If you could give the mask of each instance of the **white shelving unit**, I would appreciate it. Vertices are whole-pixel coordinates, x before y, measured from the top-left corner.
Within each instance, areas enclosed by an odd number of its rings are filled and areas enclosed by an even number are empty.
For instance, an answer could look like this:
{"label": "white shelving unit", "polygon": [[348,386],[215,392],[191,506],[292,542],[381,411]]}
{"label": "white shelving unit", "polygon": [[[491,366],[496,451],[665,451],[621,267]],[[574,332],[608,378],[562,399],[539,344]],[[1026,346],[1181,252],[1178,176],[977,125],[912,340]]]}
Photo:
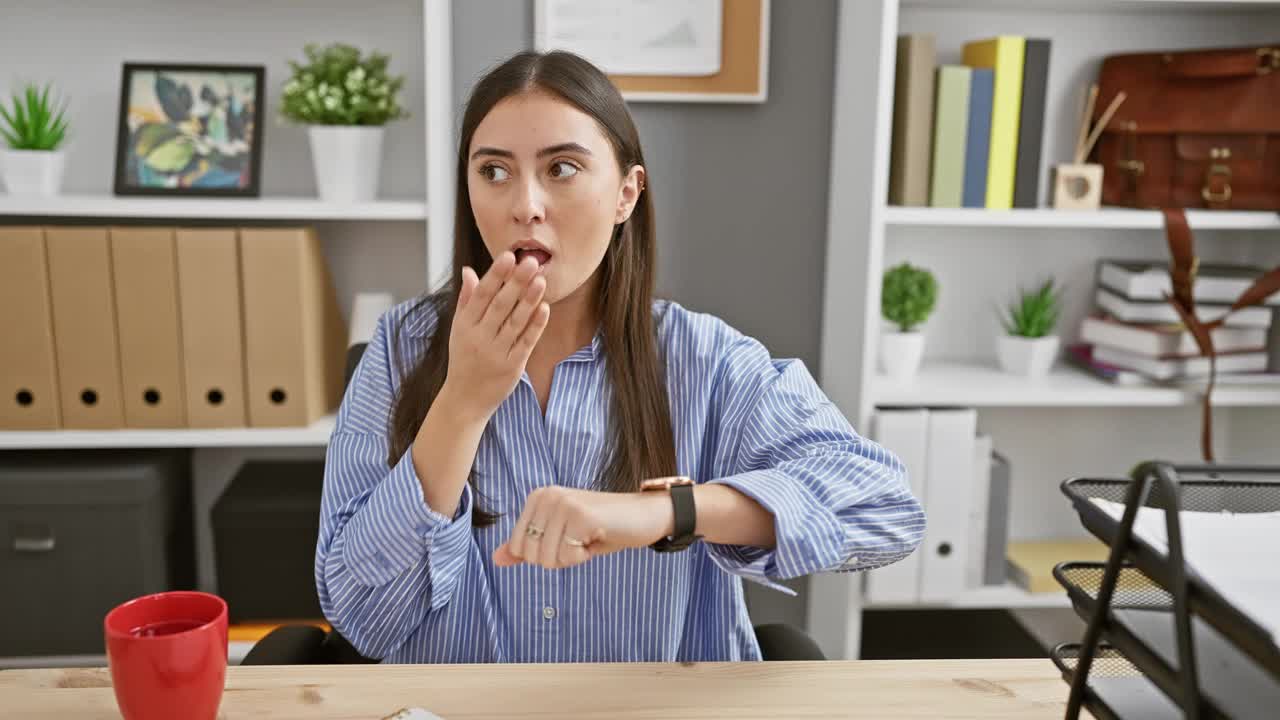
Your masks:
{"label": "white shelving unit", "polygon": [[[1198,458],[1199,392],[1193,388],[1116,386],[1064,364],[1042,381],[1000,374],[993,361],[999,310],[1018,290],[1053,274],[1068,291],[1059,332],[1065,344],[1074,340],[1080,319],[1091,309],[1094,266],[1101,257],[1166,258],[1162,216],[1154,210],[1107,208],[1094,212],[1059,211],[1047,207],[1049,168],[1069,156],[1085,87],[1096,78],[1101,59],[1111,53],[1272,43],[1280,23],[1280,2],[1257,0],[871,0],[841,4],[837,36],[820,383],[861,432],[868,432],[877,405],[978,407],[979,427],[1012,462],[1014,504],[1010,527],[1013,540],[1034,539],[1063,525],[1047,521],[1071,511],[1055,490],[1062,478],[1101,467],[1122,475],[1140,457]],[[1041,174],[1040,208],[1000,211],[887,206],[897,36],[916,32],[935,35],[939,64],[959,63],[962,43],[1004,33],[1052,40]],[[925,326],[925,366],[911,382],[897,382],[880,374],[876,366],[881,282],[884,269],[904,260],[932,269],[940,282],[939,305]],[[1274,212],[1188,212],[1200,254],[1208,261],[1237,261],[1271,266],[1280,263],[1280,216]],[[809,596],[809,629],[830,657],[858,657],[863,590],[858,575],[825,575],[812,578]],[[1273,447],[1256,428],[1280,407],[1280,387],[1219,384],[1215,392],[1219,457],[1235,452],[1254,461]],[[1014,587],[969,590],[940,607],[1066,607],[1065,599],[1031,596]],[[1248,422],[1230,423],[1235,413]]]}
{"label": "white shelving unit", "polygon": [[1070,602],[1066,593],[1031,593],[1014,585],[1001,585],[980,588],[967,591],[946,601],[931,603],[897,604],[893,603],[867,603],[864,608],[881,610],[890,609],[914,609],[925,608],[948,609],[991,609],[1070,608]]}
{"label": "white shelving unit", "polygon": [[[399,294],[422,291],[444,276],[451,264],[454,208],[455,108],[452,84],[452,0],[411,0],[374,8],[386,18],[416,16],[406,45],[396,57],[395,71],[406,75],[406,101],[416,97],[411,87],[420,83],[422,104],[408,109],[423,127],[422,155],[387,146],[382,171],[413,187],[412,168],[424,168],[426,192],[409,198],[392,194],[369,203],[332,204],[313,197],[269,193],[257,198],[194,198],[116,197],[104,186],[48,198],[15,197],[0,192],[0,224],[72,221],[234,223],[258,221],[325,222],[321,235],[340,298],[355,290],[392,288],[386,283],[398,283]],[[0,431],[0,451],[191,447],[198,588],[216,592],[209,510],[246,459],[321,459],[335,425],[332,414],[304,427],[288,428],[65,430],[28,432]],[[202,28],[212,17],[234,28],[231,36],[203,43],[172,39],[146,45],[149,58],[220,62],[232,56],[279,67],[308,41],[324,42],[335,26],[341,32],[328,38],[386,50],[384,43],[404,41],[405,33],[386,33],[388,23],[406,27],[401,19],[366,20],[370,9],[326,1],[315,7],[241,3],[234,10],[249,26],[219,16],[226,9],[170,11],[128,0],[110,11],[111,20],[130,24],[129,13],[144,13],[151,28],[178,21]],[[39,67],[39,77],[70,79],[90,62],[100,75],[118,72],[111,62],[118,48],[142,43],[120,38],[96,48],[51,47],[14,59],[19,77],[24,67]],[[114,127],[117,92],[111,88],[101,99],[112,104],[95,112],[86,98],[101,92],[100,77],[73,87],[70,95],[85,109],[79,129],[79,159],[93,157],[91,174],[109,166],[102,150],[114,136],[87,137]],[[0,667],[104,664],[102,656],[16,658],[0,657]],[[248,26],[260,36],[273,29],[300,39],[295,47],[260,42],[256,36],[239,43],[234,33]],[[283,131],[273,139],[268,129],[266,145],[297,143],[302,132]],[[282,184],[297,183],[286,176],[311,171],[299,164],[276,173]],[[95,21],[81,17],[67,20],[69,37]],[[232,662],[242,657],[248,645],[232,643]],[[283,79],[268,74],[268,93],[275,93]],[[18,44],[9,55],[35,48]],[[57,10],[37,10],[51,20]],[[416,276],[406,284],[404,268]]]}
{"label": "white shelving unit", "polygon": [[[427,267],[423,269],[421,288],[446,271],[451,261],[454,193],[454,102],[452,96],[451,0],[421,0],[422,22],[424,105],[412,111],[425,117],[424,163],[427,189],[424,197],[384,198],[362,203],[329,203],[317,197],[268,195],[250,198],[116,196],[110,193],[69,193],[51,197],[16,196],[0,193],[0,224],[16,222],[55,222],[65,219],[102,219],[122,222],[158,220],[232,222],[255,221],[343,221],[352,223],[421,222]],[[292,428],[200,430],[196,429],[75,431],[71,430],[19,432],[0,431],[0,450],[37,449],[181,447],[222,449],[325,446],[334,425],[332,415],[307,427]],[[401,160],[388,148],[384,164]],[[428,223],[428,206],[438,209]],[[334,275],[341,275],[341,268],[333,268]]]}
{"label": "white shelving unit", "polygon": [[0,431],[0,450],[34,449],[212,448],[305,447],[325,447],[334,428],[334,415],[328,415],[305,427],[192,429],[61,430],[47,431]]}
{"label": "white shelving unit", "polygon": [[[1115,208],[1106,208],[1096,211],[1074,211],[1050,209],[1016,209],[999,211],[971,208],[932,208],[887,206],[883,209],[884,225],[891,227],[919,226],[924,227],[1014,228],[1065,228],[1086,230],[1129,229],[1159,230],[1163,228],[1163,219],[1159,211]],[[1263,230],[1280,231],[1280,214],[1267,212],[1190,210],[1186,213],[1192,230]]]}
{"label": "white shelving unit", "polygon": [[[870,392],[873,405],[948,406],[1004,408],[1021,407],[1066,407],[1089,408],[1125,407],[1174,407],[1200,402],[1203,392],[1196,387],[1124,386],[1102,382],[1083,371],[1069,366],[1057,367],[1045,379],[1029,380],[1003,373],[993,364],[953,362],[934,362],[923,366],[917,377],[907,381],[899,381],[880,374],[876,375]],[[1216,407],[1259,406],[1265,407],[1280,406],[1280,386],[1226,385],[1219,383],[1211,399]]]}
{"label": "white shelving unit", "polygon": [[0,216],[55,219],[63,218],[247,220],[288,220],[425,221],[427,217],[427,204],[420,199],[388,200],[349,204],[329,203],[313,197],[207,198],[122,197],[110,195],[62,195],[51,197],[19,197],[0,194]]}

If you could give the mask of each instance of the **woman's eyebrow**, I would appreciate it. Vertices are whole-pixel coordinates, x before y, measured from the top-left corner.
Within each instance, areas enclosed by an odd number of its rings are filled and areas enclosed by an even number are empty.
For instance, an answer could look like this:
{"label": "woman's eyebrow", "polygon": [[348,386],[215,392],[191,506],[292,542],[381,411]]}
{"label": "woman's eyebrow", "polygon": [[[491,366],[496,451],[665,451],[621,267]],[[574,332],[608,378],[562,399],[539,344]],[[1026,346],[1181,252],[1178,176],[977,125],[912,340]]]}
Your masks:
{"label": "woman's eyebrow", "polygon": [[480,147],[473,152],[471,159],[474,160],[482,156],[496,156],[510,159],[514,159],[514,155],[511,151],[490,147]]}
{"label": "woman's eyebrow", "polygon": [[576,153],[588,156],[592,154],[586,147],[574,142],[568,142],[555,145],[544,148],[537,153],[537,157],[543,157],[548,155],[566,152]]}
{"label": "woman's eyebrow", "polygon": [[[592,156],[590,150],[578,143],[568,142],[546,147],[537,152],[537,156],[541,157],[564,152],[569,152]],[[508,150],[492,147],[483,146],[476,149],[471,156],[471,161],[483,156],[495,156],[514,160],[514,154]]]}

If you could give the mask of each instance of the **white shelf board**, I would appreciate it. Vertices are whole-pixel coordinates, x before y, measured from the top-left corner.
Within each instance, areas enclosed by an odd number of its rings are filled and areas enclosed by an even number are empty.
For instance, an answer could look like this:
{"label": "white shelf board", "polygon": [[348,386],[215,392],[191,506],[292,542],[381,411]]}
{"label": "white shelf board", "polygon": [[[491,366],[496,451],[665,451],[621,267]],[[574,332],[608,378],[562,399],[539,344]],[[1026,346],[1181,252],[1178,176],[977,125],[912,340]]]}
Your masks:
{"label": "white shelf board", "polygon": [[[1116,208],[1085,211],[1058,210],[1045,208],[1029,209],[991,210],[976,208],[945,208],[886,206],[883,211],[885,224],[892,226],[1055,228],[1108,229],[1164,229],[1163,217],[1160,211]],[[1259,211],[1225,211],[1187,210],[1188,221],[1193,229],[1280,230],[1280,213]]]}
{"label": "white shelf board", "polygon": [[941,601],[906,603],[866,603],[864,609],[913,609],[936,608],[972,609],[996,608],[1070,608],[1070,601],[1065,592],[1043,593],[1030,593],[1013,584],[968,589],[953,598]]}
{"label": "white shelf board", "polygon": [[148,448],[176,447],[181,448],[225,447],[243,448],[250,447],[298,447],[327,445],[336,419],[330,414],[305,427],[255,428],[73,430],[29,431],[0,431],[0,450],[27,449]]}
{"label": "white shelf board", "polygon": [[[36,669],[82,667],[90,668],[107,667],[108,662],[105,654],[89,654],[85,655],[53,656],[0,657],[0,669]],[[229,641],[228,646],[228,665],[239,665],[254,646],[255,642],[239,641]]]}
{"label": "white shelf board", "polygon": [[0,216],[65,218],[70,217],[103,218],[212,219],[257,220],[384,220],[419,221],[427,218],[426,202],[410,200],[379,200],[363,203],[330,203],[314,197],[208,198],[126,197],[108,195],[76,194],[47,197],[31,197],[0,194]]}
{"label": "white shelf board", "polygon": [[1238,11],[1264,11],[1280,7],[1280,3],[1275,0],[901,0],[902,6],[909,8],[947,8],[972,10],[1013,8],[1022,11],[1067,12],[1093,13],[1106,11],[1121,12],[1215,12]]}
{"label": "white shelf board", "polygon": [[[924,364],[915,378],[900,382],[879,373],[873,379],[872,402],[876,405],[995,407],[1144,407],[1177,406],[1200,401],[1200,389],[1157,386],[1123,386],[1111,384],[1070,366],[1057,366],[1046,378],[1033,380],[1001,372],[993,363],[937,362]],[[1280,385],[1230,385],[1220,381],[1213,392],[1214,406],[1280,406]]]}

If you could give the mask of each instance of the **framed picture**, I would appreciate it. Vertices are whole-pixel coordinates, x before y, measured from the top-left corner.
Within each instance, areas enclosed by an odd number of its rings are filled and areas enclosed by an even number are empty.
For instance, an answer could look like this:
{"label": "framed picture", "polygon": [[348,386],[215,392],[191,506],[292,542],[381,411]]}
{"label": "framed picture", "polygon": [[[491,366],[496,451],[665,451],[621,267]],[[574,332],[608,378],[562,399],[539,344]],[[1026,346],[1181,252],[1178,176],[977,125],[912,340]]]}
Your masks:
{"label": "framed picture", "polygon": [[239,65],[126,63],[123,68],[116,149],[114,190],[117,195],[184,196],[258,196],[261,165],[264,66]]}
{"label": "framed picture", "polygon": [[627,101],[759,103],[767,101],[770,0],[535,0],[535,48],[540,51],[563,49],[583,56],[605,71]]}

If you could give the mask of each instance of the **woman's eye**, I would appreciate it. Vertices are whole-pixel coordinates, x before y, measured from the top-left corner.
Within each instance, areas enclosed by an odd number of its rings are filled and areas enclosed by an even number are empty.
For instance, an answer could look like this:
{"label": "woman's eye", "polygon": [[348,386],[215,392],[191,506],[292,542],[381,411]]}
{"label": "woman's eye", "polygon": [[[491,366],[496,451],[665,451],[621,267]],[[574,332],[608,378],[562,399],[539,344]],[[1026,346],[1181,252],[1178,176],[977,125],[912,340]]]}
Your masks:
{"label": "woman's eye", "polygon": [[579,172],[579,169],[572,163],[565,161],[560,161],[553,164],[551,170],[552,177],[563,178],[571,177]]}
{"label": "woman's eye", "polygon": [[487,179],[492,182],[498,182],[506,180],[509,176],[505,169],[495,165],[488,165],[481,169],[481,174]]}

